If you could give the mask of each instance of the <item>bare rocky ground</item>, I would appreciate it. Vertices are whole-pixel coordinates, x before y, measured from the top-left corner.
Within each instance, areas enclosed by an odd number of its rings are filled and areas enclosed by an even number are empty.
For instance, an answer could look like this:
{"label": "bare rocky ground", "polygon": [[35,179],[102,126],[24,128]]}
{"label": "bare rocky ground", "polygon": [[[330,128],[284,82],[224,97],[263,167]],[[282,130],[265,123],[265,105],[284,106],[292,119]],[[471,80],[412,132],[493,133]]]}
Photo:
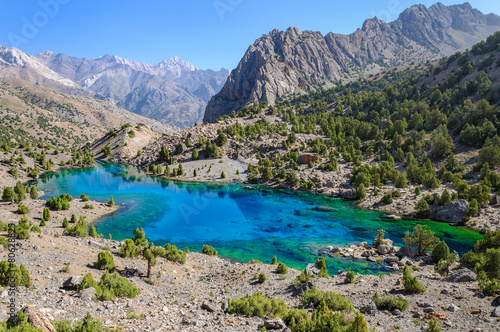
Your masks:
{"label": "bare rocky ground", "polygon": [[[19,306],[31,305],[34,310],[52,320],[81,320],[88,311],[108,327],[120,327],[127,331],[256,331],[264,320],[227,314],[222,311],[227,299],[249,295],[259,291],[270,297],[284,298],[288,306],[300,306],[300,299],[291,282],[301,272],[290,268],[284,278],[277,273],[275,265],[234,263],[225,259],[200,253],[188,253],[186,264],[173,263],[161,258],[152,271],[154,284],[147,283],[145,277],[147,264],[144,260],[121,258],[116,254],[122,243],[113,240],[88,238],[56,237],[49,234],[62,233],[60,216],[55,216],[38,236],[34,232],[29,240],[19,240],[16,260],[18,264],[24,264],[33,278],[33,285],[30,289],[20,288],[17,297]],[[336,292],[343,295],[354,304],[355,308],[363,312],[370,327],[377,331],[419,331],[426,327],[430,318],[436,318],[445,331],[497,331],[500,325],[499,317],[492,317],[494,311],[500,314],[500,298],[484,297],[478,287],[474,274],[470,271],[460,272],[466,281],[447,281],[433,271],[433,266],[426,263],[427,259],[412,259],[412,272],[428,290],[422,295],[411,295],[404,292],[400,272],[380,275],[357,275],[354,283],[345,283],[345,271],[339,271],[338,275],[327,278],[317,278],[312,282],[319,290]],[[135,298],[101,302],[85,301],[74,290],[63,289],[63,283],[72,276],[81,277],[90,272],[97,281],[104,272],[92,267],[102,249],[111,251],[119,274],[128,278],[142,293]],[[381,295],[403,296],[410,303],[403,313],[376,310],[372,298],[376,291]],[[6,288],[0,290],[1,299],[0,316],[5,319],[8,299]],[[252,276],[264,272],[268,280],[263,284],[257,283]],[[8,253],[4,250],[0,255],[0,259],[5,260]],[[63,272],[62,267],[69,262],[69,272]],[[460,270],[455,266],[452,275]],[[354,259],[349,256],[344,259]]]}

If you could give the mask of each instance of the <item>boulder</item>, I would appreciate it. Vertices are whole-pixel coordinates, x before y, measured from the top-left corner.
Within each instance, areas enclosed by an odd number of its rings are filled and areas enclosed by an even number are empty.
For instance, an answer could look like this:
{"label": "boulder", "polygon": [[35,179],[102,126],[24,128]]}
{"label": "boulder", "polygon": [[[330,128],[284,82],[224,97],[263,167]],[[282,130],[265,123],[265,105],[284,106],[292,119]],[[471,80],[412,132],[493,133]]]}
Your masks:
{"label": "boulder", "polygon": [[319,275],[320,271],[320,269],[315,263],[311,263],[306,266],[305,271],[306,274],[310,274],[311,276],[315,276]]}
{"label": "boulder", "polygon": [[387,257],[383,260],[389,264],[396,262],[400,261],[398,260],[400,259],[396,256],[394,256],[392,255]]}
{"label": "boulder", "polygon": [[63,288],[68,289],[74,290],[79,286],[83,279],[83,277],[79,276],[73,276],[69,278],[63,283]]}
{"label": "boulder", "polygon": [[219,310],[217,306],[211,303],[207,302],[203,302],[202,306],[201,307],[206,310],[210,312],[215,312]]}
{"label": "boulder", "polygon": [[494,317],[500,317],[500,307],[497,307],[492,311],[491,316]]}
{"label": "boulder", "polygon": [[467,268],[461,268],[456,272],[451,274],[447,277],[443,279],[444,281],[451,282],[469,282],[476,281],[477,278],[475,273],[469,269]]}
{"label": "boulder", "polygon": [[444,206],[437,208],[435,218],[435,220],[453,223],[461,223],[466,215],[467,211],[469,205],[467,201],[463,199],[459,199],[458,201],[446,203]]}
{"label": "boulder", "polygon": [[23,307],[23,312],[27,319],[27,322],[31,325],[36,329],[40,329],[44,332],[57,332],[48,319],[39,313],[35,312],[32,307],[28,306],[27,305],[24,309]]}
{"label": "boulder", "polygon": [[410,246],[403,246],[397,251],[396,255],[401,258],[405,256],[411,258],[413,258],[417,256],[418,254],[417,250]]}
{"label": "boulder", "polygon": [[301,164],[308,164],[310,160],[311,161],[316,162],[314,161],[319,161],[319,156],[315,154],[303,154],[298,157],[298,163]]}
{"label": "boulder", "polygon": [[264,321],[264,327],[267,329],[276,329],[281,330],[285,328],[286,328],[286,326],[282,320],[281,318],[277,317],[276,318],[269,320]]}
{"label": "boulder", "polygon": [[89,302],[95,300],[96,296],[96,289],[92,287],[90,287],[85,289],[84,289],[79,292],[78,295],[79,296],[81,300]]}
{"label": "boulder", "polygon": [[325,206],[318,206],[312,209],[315,211],[322,212],[334,212],[339,211],[336,209],[331,207]]}
{"label": "boulder", "polygon": [[391,252],[391,246],[387,245],[388,244],[384,244],[380,245],[377,249],[377,251],[382,255],[383,255],[387,254]]}

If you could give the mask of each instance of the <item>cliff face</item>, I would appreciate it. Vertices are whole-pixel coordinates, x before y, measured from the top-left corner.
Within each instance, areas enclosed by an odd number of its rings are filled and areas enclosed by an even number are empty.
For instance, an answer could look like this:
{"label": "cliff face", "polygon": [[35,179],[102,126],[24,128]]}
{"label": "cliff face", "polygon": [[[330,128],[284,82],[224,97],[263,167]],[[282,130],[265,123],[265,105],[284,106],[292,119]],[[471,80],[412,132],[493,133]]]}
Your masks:
{"label": "cliff face", "polygon": [[467,4],[448,6],[438,3],[428,8],[422,5],[413,6],[401,13],[398,19],[390,23],[386,23],[377,18],[365,21],[362,28],[349,35],[343,35],[331,33],[324,36],[319,32],[303,31],[296,28],[290,28],[285,31],[274,30],[258,39],[249,47],[237,68],[232,71],[221,91],[210,100],[206,108],[204,122],[212,122],[252,101],[266,101],[272,105],[279,98],[295,92],[311,90],[320,87],[329,87],[341,80],[346,81],[356,79],[361,75],[375,73],[384,68],[435,59],[469,47],[496,31],[500,30],[500,17],[493,14],[485,15]]}

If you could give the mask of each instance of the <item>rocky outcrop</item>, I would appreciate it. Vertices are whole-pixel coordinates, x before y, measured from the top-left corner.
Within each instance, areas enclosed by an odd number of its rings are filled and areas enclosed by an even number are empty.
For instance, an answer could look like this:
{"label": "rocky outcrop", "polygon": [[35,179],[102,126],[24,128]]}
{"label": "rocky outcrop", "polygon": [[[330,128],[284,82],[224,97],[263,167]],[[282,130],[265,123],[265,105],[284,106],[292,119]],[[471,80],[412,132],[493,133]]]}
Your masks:
{"label": "rocky outcrop", "polygon": [[451,274],[447,277],[443,279],[444,281],[453,282],[469,282],[476,281],[477,278],[475,273],[472,271],[466,268],[462,268],[458,270],[458,271]]}
{"label": "rocky outcrop", "polygon": [[27,322],[31,325],[36,329],[40,329],[44,332],[56,332],[56,330],[52,325],[48,319],[39,313],[35,312],[33,308],[29,306],[26,306],[23,310],[23,312],[27,319]]}
{"label": "rocky outcrop", "polygon": [[438,220],[436,221],[441,221],[453,223],[461,223],[466,215],[468,207],[468,202],[460,198],[458,201],[446,203],[441,207],[437,206],[431,210],[431,219]]}
{"label": "rocky outcrop", "polygon": [[362,28],[349,35],[329,33],[324,37],[320,32],[304,31],[292,27],[284,31],[274,30],[258,39],[248,49],[236,69],[232,71],[220,92],[211,99],[207,106],[204,118],[204,122],[212,122],[222,116],[238,110],[249,102],[264,101],[272,105],[280,98],[298,92],[314,90],[319,86],[329,87],[341,80],[349,80],[357,77],[362,73],[374,73],[383,68],[434,59],[462,50],[485,38],[492,33],[500,29],[500,17],[492,14],[484,15],[468,4],[448,6],[438,3],[428,8],[422,5],[413,6],[402,13],[397,20],[387,23],[377,18],[365,21]]}
{"label": "rocky outcrop", "polygon": [[315,154],[301,154],[298,159],[298,163],[302,164],[306,164],[310,162],[310,161],[314,162],[319,161],[319,156]]}

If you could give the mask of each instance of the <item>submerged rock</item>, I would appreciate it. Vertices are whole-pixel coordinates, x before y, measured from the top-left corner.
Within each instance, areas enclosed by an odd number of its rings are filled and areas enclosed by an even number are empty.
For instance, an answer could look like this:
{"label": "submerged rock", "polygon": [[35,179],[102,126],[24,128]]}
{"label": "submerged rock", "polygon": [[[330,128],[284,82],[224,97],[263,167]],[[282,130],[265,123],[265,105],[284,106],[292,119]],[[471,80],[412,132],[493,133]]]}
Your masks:
{"label": "submerged rock", "polygon": [[334,208],[326,206],[318,206],[313,209],[314,211],[325,212],[337,212],[338,210]]}

